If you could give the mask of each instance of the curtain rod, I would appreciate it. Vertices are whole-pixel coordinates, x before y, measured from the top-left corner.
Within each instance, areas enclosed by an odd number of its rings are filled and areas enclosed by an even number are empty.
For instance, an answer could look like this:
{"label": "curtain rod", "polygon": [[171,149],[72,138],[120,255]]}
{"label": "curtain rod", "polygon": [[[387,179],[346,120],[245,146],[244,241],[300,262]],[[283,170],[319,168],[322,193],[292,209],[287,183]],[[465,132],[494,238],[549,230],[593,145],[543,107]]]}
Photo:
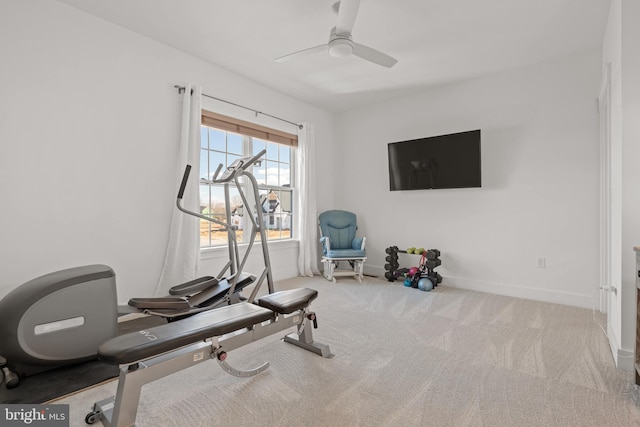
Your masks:
{"label": "curtain rod", "polygon": [[[203,93],[202,96],[233,105],[237,107],[245,109],[253,112],[257,115],[260,114],[266,116],[288,123],[297,127],[300,129],[304,129],[302,124],[295,123],[288,120],[265,113],[248,107],[244,106],[219,98],[209,95]],[[174,88],[177,88],[179,93],[183,93],[186,88],[183,86],[178,85],[174,85]],[[193,90],[190,91],[193,93]]]}

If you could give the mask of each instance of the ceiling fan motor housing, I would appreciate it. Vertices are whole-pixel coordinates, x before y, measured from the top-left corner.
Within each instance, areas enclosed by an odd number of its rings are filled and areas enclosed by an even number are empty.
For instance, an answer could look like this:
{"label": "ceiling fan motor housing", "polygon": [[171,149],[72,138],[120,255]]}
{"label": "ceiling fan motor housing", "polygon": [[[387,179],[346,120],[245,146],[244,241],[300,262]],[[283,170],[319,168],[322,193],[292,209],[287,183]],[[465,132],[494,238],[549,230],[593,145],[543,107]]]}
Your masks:
{"label": "ceiling fan motor housing", "polygon": [[335,36],[330,39],[328,46],[328,50],[330,55],[334,57],[345,57],[350,55],[353,53],[354,47],[352,40],[348,37],[339,36]]}

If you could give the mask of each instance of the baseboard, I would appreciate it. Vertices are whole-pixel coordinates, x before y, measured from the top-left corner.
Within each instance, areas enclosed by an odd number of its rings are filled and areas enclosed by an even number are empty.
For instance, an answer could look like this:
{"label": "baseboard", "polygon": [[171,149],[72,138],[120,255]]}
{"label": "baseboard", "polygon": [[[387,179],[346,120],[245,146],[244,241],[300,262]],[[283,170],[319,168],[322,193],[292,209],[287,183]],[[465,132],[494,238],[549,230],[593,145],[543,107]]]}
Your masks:
{"label": "baseboard", "polygon": [[[449,276],[443,276],[443,280],[442,285],[463,289],[495,294],[538,301],[553,303],[591,309],[594,307],[594,296],[554,290],[534,288],[479,280]],[[380,276],[384,277],[385,269],[378,266],[369,266],[365,265],[364,271],[366,275]]]}
{"label": "baseboard", "polygon": [[631,372],[635,370],[634,361],[634,352],[628,350],[618,349],[616,353],[614,353],[614,358],[616,362],[616,366],[620,369]]}
{"label": "baseboard", "polygon": [[614,333],[613,334],[611,330],[607,330],[607,335],[612,355],[617,368],[627,371],[633,372],[635,369],[635,360],[633,351],[621,349],[616,337]]}

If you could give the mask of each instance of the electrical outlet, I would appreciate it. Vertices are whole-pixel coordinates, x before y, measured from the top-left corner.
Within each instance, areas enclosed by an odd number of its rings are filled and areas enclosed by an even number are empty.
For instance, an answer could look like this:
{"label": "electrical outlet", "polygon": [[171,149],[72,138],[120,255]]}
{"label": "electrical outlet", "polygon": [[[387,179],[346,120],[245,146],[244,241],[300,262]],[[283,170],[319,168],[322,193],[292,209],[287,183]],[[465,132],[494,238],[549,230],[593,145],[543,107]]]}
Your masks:
{"label": "electrical outlet", "polygon": [[537,257],[536,260],[536,267],[539,268],[546,268],[546,258],[544,257]]}

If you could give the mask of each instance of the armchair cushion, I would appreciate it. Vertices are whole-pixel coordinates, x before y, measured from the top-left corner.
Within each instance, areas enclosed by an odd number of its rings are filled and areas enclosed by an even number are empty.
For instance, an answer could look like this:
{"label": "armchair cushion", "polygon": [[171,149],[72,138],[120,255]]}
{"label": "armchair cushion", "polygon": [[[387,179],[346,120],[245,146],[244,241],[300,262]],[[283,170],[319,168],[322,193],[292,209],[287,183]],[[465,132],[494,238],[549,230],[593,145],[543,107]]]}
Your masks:
{"label": "armchair cushion", "polygon": [[330,250],[325,253],[325,257],[330,258],[345,258],[349,259],[358,258],[363,258],[366,256],[366,252],[364,250],[346,249],[341,249],[339,250]]}

